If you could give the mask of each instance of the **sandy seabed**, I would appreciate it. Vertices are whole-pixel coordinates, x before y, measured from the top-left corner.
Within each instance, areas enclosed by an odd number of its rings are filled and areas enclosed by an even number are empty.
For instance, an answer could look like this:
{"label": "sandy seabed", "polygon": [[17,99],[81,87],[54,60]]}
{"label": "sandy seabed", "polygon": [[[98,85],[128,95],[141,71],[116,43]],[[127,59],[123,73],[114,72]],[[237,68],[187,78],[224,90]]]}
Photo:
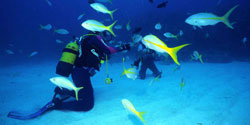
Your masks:
{"label": "sandy seabed", "polygon": [[[163,73],[162,78],[150,84],[153,78],[150,71],[147,72],[147,77],[144,81],[139,79],[133,80],[129,79],[124,76],[120,78],[123,68],[121,63],[109,64],[109,73],[115,82],[107,86],[104,81],[106,74],[105,66],[102,67],[101,71],[91,78],[95,94],[95,106],[91,111],[87,112],[59,111],[58,110],[52,111],[34,119],[24,121],[8,118],[7,115],[9,111],[30,112],[35,111],[51,100],[55,85],[49,82],[49,78],[54,77],[56,62],[45,62],[40,64],[30,65],[18,65],[10,67],[1,67],[0,78],[1,82],[0,87],[0,125],[79,125],[142,125],[143,123],[137,118],[126,111],[120,101],[125,98],[130,100],[138,111],[147,111],[143,117],[148,125],[250,125],[250,62],[214,63],[206,63],[202,64],[197,62],[182,63],[181,69],[175,72],[173,70],[176,65],[166,65],[157,61],[157,66]],[[180,88],[181,78],[184,78],[185,84],[182,90]],[[129,67],[129,61],[126,66]]]}

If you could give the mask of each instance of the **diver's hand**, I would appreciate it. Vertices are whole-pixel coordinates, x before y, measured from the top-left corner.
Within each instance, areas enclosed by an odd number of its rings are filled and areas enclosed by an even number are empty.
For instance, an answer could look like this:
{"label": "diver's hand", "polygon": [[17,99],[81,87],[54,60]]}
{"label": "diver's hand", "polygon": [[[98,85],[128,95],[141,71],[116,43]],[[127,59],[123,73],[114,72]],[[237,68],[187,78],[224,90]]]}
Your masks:
{"label": "diver's hand", "polygon": [[96,74],[96,70],[93,68],[88,68],[88,71],[90,76],[94,76]]}
{"label": "diver's hand", "polygon": [[59,87],[56,87],[54,90],[56,97],[64,98],[65,97],[69,96],[74,95],[74,92],[71,91],[64,88],[60,89]]}
{"label": "diver's hand", "polygon": [[122,45],[123,50],[130,50],[131,48],[130,44],[126,44]]}
{"label": "diver's hand", "polygon": [[57,86],[54,90],[55,94],[63,94],[62,88],[61,90],[59,87],[58,88]]}
{"label": "diver's hand", "polygon": [[137,65],[133,64],[131,64],[131,67],[134,67],[135,66],[138,71],[139,67]]}
{"label": "diver's hand", "polygon": [[61,107],[62,103],[62,101],[58,98],[53,98],[52,102],[54,103],[54,108],[59,109]]}
{"label": "diver's hand", "polygon": [[125,44],[121,45],[118,49],[118,51],[130,50],[131,46],[130,48],[130,44]]}

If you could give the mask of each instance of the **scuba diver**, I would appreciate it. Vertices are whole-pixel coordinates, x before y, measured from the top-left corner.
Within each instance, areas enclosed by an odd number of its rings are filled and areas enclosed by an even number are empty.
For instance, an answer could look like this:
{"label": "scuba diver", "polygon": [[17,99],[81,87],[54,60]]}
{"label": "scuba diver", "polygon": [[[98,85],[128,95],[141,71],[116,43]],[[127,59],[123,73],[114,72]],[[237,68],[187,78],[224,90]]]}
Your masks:
{"label": "scuba diver", "polygon": [[[100,69],[101,64],[101,60],[105,60],[107,55],[109,58],[109,55],[118,52],[125,50],[130,50],[130,46],[129,44],[125,44],[117,48],[110,47],[106,45],[105,41],[107,41],[108,40],[103,38],[107,38],[106,34],[104,31],[103,33],[93,34],[84,39],[80,39],[80,43],[82,44],[78,47],[80,47],[79,52],[76,51],[72,52],[78,55],[74,63],[74,68],[72,67],[73,63],[71,63],[72,61],[66,60],[68,59],[64,59],[63,55],[57,66],[57,70],[56,73],[63,76],[68,77],[70,73],[72,78],[72,79],[76,86],[77,87],[84,87],[84,89],[80,90],[79,93],[79,101],[61,101],[61,99],[65,98],[65,94],[67,98],[67,96],[75,97],[75,95],[74,91],[70,91],[66,89],[61,89],[58,87],[55,88],[55,95],[53,99],[53,101],[55,104],[55,109],[71,110],[80,111],[87,111],[92,109],[94,105],[94,98],[92,85],[90,79],[90,77],[95,75],[96,71],[99,71]],[[71,49],[69,51],[65,49],[64,52],[68,52],[71,53]],[[71,62],[69,63],[65,61],[67,61]]]}
{"label": "scuba diver", "polygon": [[96,72],[100,70],[101,61],[106,59],[111,54],[125,50],[130,50],[130,44],[124,44],[119,47],[115,48],[109,46],[104,42],[108,40],[108,35],[104,32],[100,33],[90,33],[81,37],[73,42],[67,44],[63,51],[62,56],[56,67],[56,74],[61,76],[68,77],[71,75],[73,81],[76,87],[85,87],[78,92],[79,101],[75,100],[75,95],[74,91],[70,91],[66,89],[57,87],[54,90],[55,93],[52,100],[43,107],[38,111],[32,114],[28,115],[21,115],[15,112],[10,112],[7,117],[18,119],[22,119],[22,120],[34,118],[50,110],[60,110],[83,111],[88,111],[92,109],[94,105],[94,91],[91,82],[90,77],[94,76]]}
{"label": "scuba diver", "polygon": [[135,60],[133,64],[130,65],[135,66],[136,66],[137,70],[139,67],[140,62],[141,62],[139,74],[139,78],[141,79],[145,79],[146,77],[146,73],[147,69],[150,69],[153,73],[154,77],[162,78],[161,77],[162,72],[159,71],[156,66],[154,62],[155,58],[154,58],[156,54],[157,53],[153,50],[146,48],[145,45],[144,45],[140,43],[138,46],[138,50],[139,52],[138,54],[139,56],[137,60]]}

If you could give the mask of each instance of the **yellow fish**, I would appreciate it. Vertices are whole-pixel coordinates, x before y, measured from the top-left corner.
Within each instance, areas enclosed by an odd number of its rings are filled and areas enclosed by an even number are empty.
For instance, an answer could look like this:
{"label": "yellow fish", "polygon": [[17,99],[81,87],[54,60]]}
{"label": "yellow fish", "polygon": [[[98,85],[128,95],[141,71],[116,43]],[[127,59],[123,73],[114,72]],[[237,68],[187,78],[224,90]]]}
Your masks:
{"label": "yellow fish", "polygon": [[127,99],[122,99],[121,101],[125,109],[136,116],[144,123],[146,123],[142,116],[147,112],[138,112],[135,108],[133,104]]}
{"label": "yellow fish", "polygon": [[54,33],[59,33],[57,34],[65,35],[69,34],[69,31],[65,29],[54,29]]}
{"label": "yellow fish", "polygon": [[172,58],[176,64],[180,65],[177,59],[177,52],[184,47],[190,44],[184,44],[173,48],[169,48],[166,44],[157,37],[155,35],[149,34],[151,35],[145,35],[147,36],[143,37],[142,42],[147,48],[151,49],[157,51],[155,52],[165,53],[165,52],[169,54]]}
{"label": "yellow fish", "polygon": [[176,38],[174,39],[178,40],[178,35],[179,34],[175,35],[169,32],[167,32],[163,34],[166,38]]}
{"label": "yellow fish", "polygon": [[105,14],[109,14],[112,20],[113,20],[113,14],[117,9],[110,11],[110,9],[109,11],[107,7],[100,3],[93,3],[89,5],[98,12],[104,13]]}
{"label": "yellow fish", "polygon": [[176,72],[178,70],[180,70],[181,66],[177,65],[179,66],[175,67],[173,71]]}
{"label": "yellow fish", "polygon": [[50,81],[54,84],[58,86],[58,87],[62,89],[63,88],[65,88],[69,90],[73,90],[75,91],[75,95],[77,102],[78,100],[78,92],[85,87],[78,87],[78,88],[74,85],[75,84],[68,79],[69,78],[63,77],[52,77],[54,78],[50,78]]}
{"label": "yellow fish", "polygon": [[199,59],[201,63],[203,63],[202,56],[202,55],[197,52],[199,51],[195,51],[194,50],[193,55],[191,58],[195,60],[198,60]]}
{"label": "yellow fish", "polygon": [[126,69],[124,65],[124,60],[125,60],[123,57],[123,66],[124,70],[121,76],[122,77],[124,75],[128,76],[126,77],[134,80],[137,78],[137,73],[136,68],[132,68]]}
{"label": "yellow fish", "polygon": [[232,29],[234,29],[232,25],[229,21],[229,17],[234,10],[239,6],[237,5],[235,6],[228,11],[224,16],[220,16],[222,17],[216,15],[212,13],[199,13],[192,15],[185,20],[186,23],[191,25],[200,27],[201,28],[202,26],[215,25],[220,22],[222,22],[228,27]]}
{"label": "yellow fish", "polygon": [[113,31],[112,29],[115,24],[117,21],[116,21],[110,25],[109,26],[105,26],[105,25],[96,20],[88,20],[84,21],[81,25],[82,27],[93,32],[102,32],[106,30],[110,32],[113,36],[116,36]]}
{"label": "yellow fish", "polygon": [[160,75],[158,75],[158,76],[150,81],[149,85],[151,86],[153,83],[153,82],[157,81],[155,82],[159,82],[159,79]]}
{"label": "yellow fish", "polygon": [[40,24],[40,30],[51,30],[52,29],[52,25],[50,24],[48,24],[44,26]]}
{"label": "yellow fish", "polygon": [[185,85],[184,78],[182,78],[182,80],[180,84],[180,89],[182,92],[182,90]]}
{"label": "yellow fish", "polygon": [[130,25],[130,21],[128,21],[128,24],[127,22],[126,27],[126,28],[128,32],[131,28]]}

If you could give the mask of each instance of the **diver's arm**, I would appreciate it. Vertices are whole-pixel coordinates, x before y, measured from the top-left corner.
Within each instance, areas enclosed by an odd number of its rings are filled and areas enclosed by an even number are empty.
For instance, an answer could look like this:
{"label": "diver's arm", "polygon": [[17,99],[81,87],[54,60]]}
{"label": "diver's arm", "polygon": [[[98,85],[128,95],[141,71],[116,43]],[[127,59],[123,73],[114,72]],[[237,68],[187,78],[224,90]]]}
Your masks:
{"label": "diver's arm", "polygon": [[142,58],[138,58],[140,59],[135,60],[133,64],[130,65],[135,66],[136,66],[137,70],[139,67],[139,63],[141,62]]}
{"label": "diver's arm", "polygon": [[116,47],[116,48],[108,46],[100,36],[96,36],[96,38],[99,40],[94,40],[90,42],[93,42],[94,45],[99,47],[104,53],[111,54],[125,50],[130,50],[130,44],[125,44],[119,47]]}
{"label": "diver's arm", "polygon": [[117,53],[115,52],[119,51],[115,48],[108,46],[105,42],[100,36],[96,36],[96,39],[91,41],[90,42],[96,46],[103,52],[107,54]]}
{"label": "diver's arm", "polygon": [[63,101],[66,100],[71,97],[75,97],[74,93],[70,91],[65,89],[61,89],[58,87],[57,86],[54,90],[55,93],[53,97],[52,101],[54,104],[54,108],[58,108],[62,106]]}
{"label": "diver's arm", "polygon": [[130,48],[130,44],[124,44],[117,48],[117,49],[119,52],[122,51],[126,50],[130,50],[131,46]]}
{"label": "diver's arm", "polygon": [[73,97],[75,97],[75,92],[74,91],[70,91],[66,89],[62,88],[61,90],[59,87],[56,87],[54,91],[56,95],[57,94],[65,96],[68,96],[66,95]]}

